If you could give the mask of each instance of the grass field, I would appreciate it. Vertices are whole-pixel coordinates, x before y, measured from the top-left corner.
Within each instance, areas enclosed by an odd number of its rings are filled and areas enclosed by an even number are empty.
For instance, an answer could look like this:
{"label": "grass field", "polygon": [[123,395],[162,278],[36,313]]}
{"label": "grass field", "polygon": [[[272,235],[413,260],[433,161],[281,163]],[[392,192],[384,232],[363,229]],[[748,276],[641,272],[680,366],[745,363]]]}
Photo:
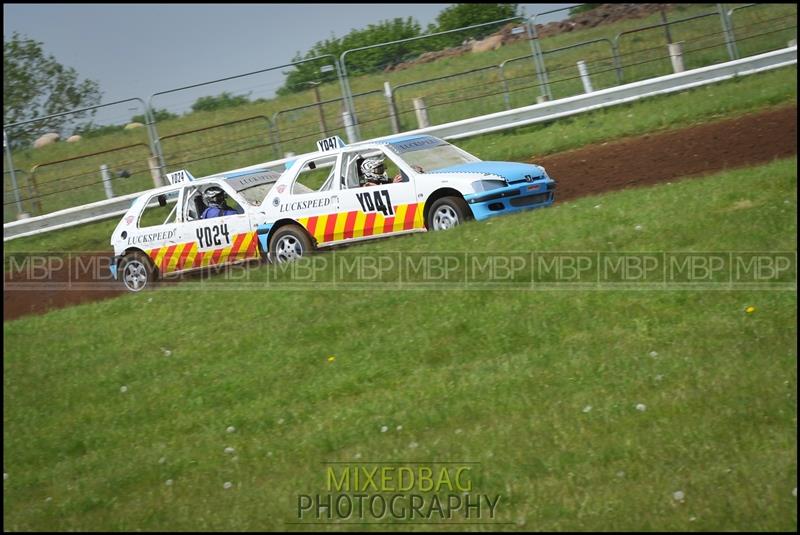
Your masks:
{"label": "grass field", "polygon": [[[479,527],[506,530],[797,530],[797,442],[796,289],[634,290],[421,290],[284,288],[280,282],[261,290],[235,291],[236,283],[214,279],[75,307],[4,323],[4,520],[5,530],[210,530],[313,529],[321,526],[294,526],[297,495],[324,492],[324,461],[472,461],[477,491],[502,495],[497,520],[511,524]],[[796,158],[708,177],[582,199],[544,210],[465,225],[448,232],[391,239],[359,246],[361,253],[511,251],[797,251]],[[249,272],[254,283],[270,280],[274,268],[264,267]],[[403,529],[431,528],[401,523]]]}
{"label": "grass field", "polygon": [[[632,104],[619,106],[562,119],[549,123],[516,129],[503,133],[484,135],[454,142],[459,146],[485,160],[527,161],[548,154],[580,147],[588,144],[668,129],[685,127],[705,121],[738,115],[771,106],[797,103],[797,68],[791,67],[761,74],[724,82],[673,95],[650,98]],[[109,238],[118,221],[114,219],[10,241],[4,244],[6,252],[53,251],[104,251],[110,249]]]}
{"label": "grass field", "polygon": [[[403,130],[416,127],[411,99],[425,97],[432,125],[534,103],[540,91],[531,61],[523,57],[532,53],[528,41],[510,44],[493,51],[452,57],[394,72],[377,72],[351,78],[352,93],[369,93],[354,99],[363,140],[391,133],[387,102],[383,96],[383,84],[387,81],[397,88],[396,101]],[[321,136],[316,106],[295,109],[315,103],[311,90],[279,98],[265,98],[263,81],[258,76],[232,82],[235,86],[209,86],[208,91],[215,94],[225,90],[239,94],[254,91],[252,104],[210,112],[193,113],[157,124],[168,172],[188,166],[198,176],[282,157],[288,151],[306,153]],[[37,164],[36,178],[43,213],[105,199],[99,172],[100,164],[107,164],[115,174],[126,169],[131,177],[113,179],[115,196],[151,187],[152,182],[146,161],[148,152],[146,131],[142,128],[84,140],[78,144],[60,143],[40,149],[19,150],[14,153],[14,165],[29,175]],[[596,90],[618,84],[608,41],[591,42],[598,39],[612,40],[621,33],[661,22],[658,13],[645,18],[628,20],[541,38],[554,99],[583,92],[576,65],[577,60],[586,60]],[[701,18],[671,25],[672,40],[683,42],[686,69],[728,60],[715,4],[678,4],[667,14],[670,21],[706,14]],[[762,4],[737,10],[733,17],[735,35],[742,56],[780,48],[796,35],[796,4]],[[622,36],[619,41],[623,83],[670,73],[663,28],[656,28]],[[340,100],[323,105],[328,131],[345,137],[342,125]],[[337,81],[319,86],[322,101],[340,98],[341,90]],[[498,66],[504,61],[522,57],[507,64],[504,75],[508,82],[507,104]],[[485,69],[478,72],[430,82],[423,81],[475,69]],[[30,197],[27,175],[20,173],[24,198]],[[153,106],[174,109],[175,103],[156,99]],[[124,124],[131,113],[127,103],[119,107]],[[14,205],[7,206],[5,222],[14,217]],[[120,150],[92,156],[85,155],[114,148]],[[584,42],[591,43],[564,50],[560,49]],[[11,186],[6,179],[3,187],[7,192]],[[40,210],[26,206],[37,215]]]}

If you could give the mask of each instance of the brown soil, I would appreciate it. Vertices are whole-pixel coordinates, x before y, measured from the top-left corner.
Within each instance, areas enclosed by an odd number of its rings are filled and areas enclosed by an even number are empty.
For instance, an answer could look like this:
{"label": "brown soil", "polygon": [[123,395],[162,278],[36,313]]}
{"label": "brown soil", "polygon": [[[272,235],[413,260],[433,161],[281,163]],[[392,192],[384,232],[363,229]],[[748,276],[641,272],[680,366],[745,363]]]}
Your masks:
{"label": "brown soil", "polygon": [[[657,133],[584,147],[580,149],[535,159],[535,163],[541,164],[558,183],[556,198],[558,202],[614,190],[674,180],[681,177],[698,176],[726,169],[758,164],[795,155],[797,151],[797,108],[793,105],[683,129]],[[43,313],[49,310],[112,297],[124,293],[109,277],[107,261],[110,253],[74,255],[54,277],[47,278],[49,282],[33,282],[40,270],[17,270],[13,275],[6,271],[4,289],[4,322],[24,315]],[[27,288],[14,288],[8,283],[22,280],[30,280]],[[71,281],[71,288],[63,289],[64,281]]]}
{"label": "brown soil", "polygon": [[542,165],[557,182],[556,201],[562,201],[593,194],[668,181],[681,177],[695,176],[717,172],[726,169],[766,163],[775,159],[789,157],[797,153],[797,107],[793,105],[710,123],[705,123],[689,128],[650,134],[591,146],[534,159],[535,163]]}

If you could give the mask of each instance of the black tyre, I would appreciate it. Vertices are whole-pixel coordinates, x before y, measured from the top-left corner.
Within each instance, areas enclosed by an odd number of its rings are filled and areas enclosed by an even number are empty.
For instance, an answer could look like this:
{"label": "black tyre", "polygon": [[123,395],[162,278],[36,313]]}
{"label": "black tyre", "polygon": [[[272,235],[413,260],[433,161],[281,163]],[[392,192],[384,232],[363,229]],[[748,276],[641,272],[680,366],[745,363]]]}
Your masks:
{"label": "black tyre", "polygon": [[129,291],[137,292],[142,290],[149,286],[155,279],[155,271],[151,261],[147,256],[141,253],[135,252],[127,254],[121,261],[119,267],[120,279]]}
{"label": "black tyre", "polygon": [[314,249],[311,239],[303,228],[293,224],[284,226],[278,229],[272,237],[269,244],[269,256],[271,261],[277,263],[289,262],[297,259],[312,252]]}
{"label": "black tyre", "polygon": [[462,198],[453,196],[447,196],[436,200],[432,205],[427,215],[426,222],[426,229],[435,231],[448,229],[461,224],[471,218],[471,213],[466,203]]}

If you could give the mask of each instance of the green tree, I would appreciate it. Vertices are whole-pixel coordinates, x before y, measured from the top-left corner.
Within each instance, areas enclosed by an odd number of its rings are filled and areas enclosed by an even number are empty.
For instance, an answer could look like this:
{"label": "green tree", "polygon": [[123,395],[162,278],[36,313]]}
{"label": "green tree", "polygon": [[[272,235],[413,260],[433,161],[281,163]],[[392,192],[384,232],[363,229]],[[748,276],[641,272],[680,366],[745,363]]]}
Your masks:
{"label": "green tree", "polygon": [[[43,44],[14,32],[10,40],[4,39],[4,89],[3,93],[4,125],[100,104],[101,96],[98,83],[91,80],[80,80],[75,69],[63,66],[51,55],[45,55]],[[80,128],[79,120],[95,115],[92,111],[52,118],[13,128],[9,132],[10,142],[15,146],[29,143],[44,132],[54,131],[64,135],[66,128]]]}
{"label": "green tree", "polygon": [[[334,36],[316,43],[304,56],[298,52],[293,59],[293,62],[331,54],[338,60],[341,54],[347,50],[420,36],[422,28],[414,18],[384,20],[376,24],[370,24],[366,28],[353,30],[340,39]],[[346,68],[349,76],[380,70],[390,65],[404,61],[419,54],[423,49],[417,41],[407,42],[355,52],[346,56]],[[320,72],[320,67],[333,63],[332,58],[318,61],[312,61],[295,66],[293,70],[284,73],[287,77],[285,84],[278,91],[278,96],[305,90],[309,88],[308,82],[331,82],[337,80],[335,71]]]}
{"label": "green tree", "polygon": [[[152,110],[153,118],[156,122],[177,118],[178,116],[177,114],[167,111],[169,110],[156,108]],[[144,114],[139,115],[135,115],[131,118],[131,122],[138,122],[144,124],[148,123]]]}
{"label": "green tree", "polygon": [[[440,32],[509,18],[517,16],[518,4],[495,4],[473,3],[462,3],[453,5],[441,11],[436,19],[436,31]],[[497,31],[500,28],[490,25],[482,27],[437,37],[439,46],[456,46],[468,38],[480,39]]]}
{"label": "green tree", "polygon": [[233,107],[248,103],[250,102],[247,96],[243,95],[233,95],[227,92],[224,92],[217,96],[209,96],[201,97],[194,102],[191,108],[193,112],[204,111],[212,111],[220,109]]}

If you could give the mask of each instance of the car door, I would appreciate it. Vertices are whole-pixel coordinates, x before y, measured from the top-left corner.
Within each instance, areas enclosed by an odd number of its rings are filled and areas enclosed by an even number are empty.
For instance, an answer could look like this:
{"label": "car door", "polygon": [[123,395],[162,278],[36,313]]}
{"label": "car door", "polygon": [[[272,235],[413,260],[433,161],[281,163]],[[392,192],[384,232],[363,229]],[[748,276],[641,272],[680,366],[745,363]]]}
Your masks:
{"label": "car door", "polygon": [[273,219],[292,219],[303,226],[318,246],[325,246],[341,240],[345,221],[340,209],[339,184],[337,178],[339,155],[328,155],[308,158],[297,162],[294,167],[294,176],[290,178],[285,189],[280,184],[276,189],[269,204],[273,207]]}
{"label": "car door", "polygon": [[[222,181],[199,184],[190,184],[183,188],[181,201],[180,250],[176,252],[172,263],[173,271],[180,271],[230,263],[259,256],[256,235],[243,201]],[[231,207],[240,209],[244,213],[204,219],[200,218],[205,206],[201,199],[203,190],[213,185],[221,187],[226,191]]]}
{"label": "car door", "polygon": [[180,190],[175,190],[153,194],[143,203],[141,212],[135,216],[135,225],[132,230],[123,232],[122,236],[125,240],[125,247],[134,247],[140,249],[149,256],[155,268],[164,273],[171,254],[177,246],[180,238],[179,225],[177,218],[177,212],[180,205]]}
{"label": "car door", "polygon": [[[415,187],[404,164],[392,157],[391,153],[379,149],[363,150],[365,149],[345,151],[342,160],[342,188],[339,195],[341,210],[347,213],[347,222],[343,236],[343,240],[356,239],[407,232],[424,228],[422,221],[422,204],[416,197]],[[404,178],[404,182],[384,184],[373,186],[360,186],[358,173],[361,162],[367,158],[383,158],[389,180],[399,174]]]}

